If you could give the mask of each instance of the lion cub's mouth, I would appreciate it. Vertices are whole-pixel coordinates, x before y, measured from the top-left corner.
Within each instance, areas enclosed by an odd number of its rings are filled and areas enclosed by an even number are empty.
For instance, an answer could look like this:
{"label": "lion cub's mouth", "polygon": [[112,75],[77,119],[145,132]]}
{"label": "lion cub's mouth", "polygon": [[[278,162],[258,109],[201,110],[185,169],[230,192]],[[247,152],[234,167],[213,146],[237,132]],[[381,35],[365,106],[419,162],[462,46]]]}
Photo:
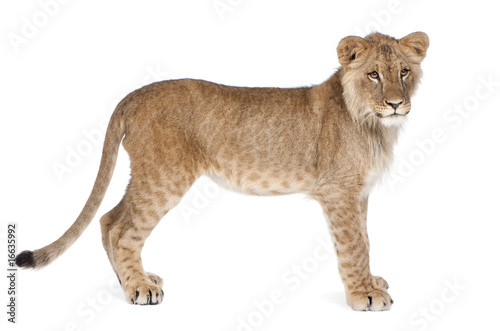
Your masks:
{"label": "lion cub's mouth", "polygon": [[399,113],[395,111],[392,113],[384,115],[384,114],[376,112],[376,116],[380,118],[388,118],[405,117],[410,111],[408,110],[407,112],[403,113]]}
{"label": "lion cub's mouth", "polygon": [[405,123],[407,118],[406,116],[409,112],[409,111],[405,113],[403,113],[393,112],[385,115],[381,113],[375,113],[378,118],[380,118],[381,124],[387,127],[395,127],[400,126]]}
{"label": "lion cub's mouth", "polygon": [[400,116],[406,116],[406,114],[401,114],[395,113],[387,115],[385,115],[385,116],[379,113],[377,113],[377,116],[383,118],[397,117]]}

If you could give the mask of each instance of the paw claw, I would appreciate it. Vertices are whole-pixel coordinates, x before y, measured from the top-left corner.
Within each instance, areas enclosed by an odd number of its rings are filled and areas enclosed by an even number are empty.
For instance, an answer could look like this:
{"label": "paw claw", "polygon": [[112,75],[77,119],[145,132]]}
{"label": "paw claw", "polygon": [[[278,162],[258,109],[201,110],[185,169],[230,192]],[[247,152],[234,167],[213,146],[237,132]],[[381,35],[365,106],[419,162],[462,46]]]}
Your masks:
{"label": "paw claw", "polygon": [[143,305],[155,305],[161,303],[163,299],[164,293],[162,289],[156,284],[148,278],[148,279],[139,280],[136,282],[130,283],[124,286],[124,289],[127,296],[132,304]]}
{"label": "paw claw", "polygon": [[348,303],[354,310],[359,311],[380,311],[389,310],[393,302],[390,296],[385,290],[381,289],[372,289],[371,291],[365,292],[355,292],[348,295]]}

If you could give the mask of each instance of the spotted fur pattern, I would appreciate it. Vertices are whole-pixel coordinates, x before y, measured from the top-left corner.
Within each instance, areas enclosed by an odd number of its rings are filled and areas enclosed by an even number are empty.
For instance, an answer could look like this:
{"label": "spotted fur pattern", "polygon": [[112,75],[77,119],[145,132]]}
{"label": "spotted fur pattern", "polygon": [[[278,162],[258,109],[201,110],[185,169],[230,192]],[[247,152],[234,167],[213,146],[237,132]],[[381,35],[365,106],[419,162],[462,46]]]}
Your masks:
{"label": "spotted fur pattern", "polygon": [[376,33],[363,38],[347,37],[340,41],[337,51],[342,67],[323,84],[305,88],[241,88],[188,79],[158,82],[134,91],[120,102],[111,118],[105,140],[102,160],[94,188],[81,214],[68,231],[55,242],[39,250],[22,252],[17,258],[18,266],[40,268],[53,261],[79,237],[94,217],[111,179],[121,141],[131,160],[131,180],[122,201],[101,218],[102,241],[112,266],[120,281],[128,301],[134,304],[158,304],[163,300],[162,279],[142,268],[141,251],[146,239],[164,215],[175,206],[197,178],[207,175],[233,189],[252,194],[265,195],[304,193],[319,201],[324,210],[337,253],[339,270],[346,292],[347,302],[354,310],[388,310],[392,303],[386,280],[371,274],[369,264],[369,245],[366,223],[368,196],[373,185],[390,163],[398,131],[410,109],[410,97],[415,91],[421,76],[420,64],[426,53],[429,38],[419,31],[399,40]]}

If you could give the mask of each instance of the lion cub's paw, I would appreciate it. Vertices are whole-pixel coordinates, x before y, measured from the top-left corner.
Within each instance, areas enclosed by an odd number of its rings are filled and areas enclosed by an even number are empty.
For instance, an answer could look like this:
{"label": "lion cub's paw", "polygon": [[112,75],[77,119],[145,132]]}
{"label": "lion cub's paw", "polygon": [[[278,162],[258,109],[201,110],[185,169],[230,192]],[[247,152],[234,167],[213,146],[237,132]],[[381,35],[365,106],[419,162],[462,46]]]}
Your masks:
{"label": "lion cub's paw", "polygon": [[385,279],[379,276],[373,276],[374,287],[377,288],[379,288],[387,290],[389,287],[388,283],[385,280]]}
{"label": "lion cub's paw", "polygon": [[[144,305],[155,305],[161,303],[163,299],[164,293],[160,286],[156,284],[151,280],[147,280],[142,283],[132,283],[128,285],[124,286],[125,295],[128,301],[133,304]],[[159,281],[162,283],[163,281],[158,277]]]}
{"label": "lion cub's paw", "polygon": [[153,273],[149,272],[146,273],[152,282],[157,285],[161,288],[163,287],[163,279],[157,275]]}
{"label": "lion cub's paw", "polygon": [[350,294],[348,298],[348,303],[354,310],[359,311],[382,311],[389,310],[391,307],[393,302],[390,296],[385,289],[374,289],[366,292],[355,292]]}

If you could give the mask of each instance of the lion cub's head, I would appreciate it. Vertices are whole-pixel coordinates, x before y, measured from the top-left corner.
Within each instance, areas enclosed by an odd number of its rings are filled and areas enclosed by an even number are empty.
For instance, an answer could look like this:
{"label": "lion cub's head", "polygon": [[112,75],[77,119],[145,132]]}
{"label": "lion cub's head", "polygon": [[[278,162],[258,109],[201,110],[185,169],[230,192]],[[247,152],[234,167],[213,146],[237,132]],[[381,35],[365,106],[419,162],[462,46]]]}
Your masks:
{"label": "lion cub's head", "polygon": [[341,40],[337,48],[338,57],[344,72],[342,77],[343,95],[348,109],[355,120],[373,126],[381,124],[385,126],[398,126],[403,123],[411,107],[410,99],[416,89],[422,74],[420,64],[424,58],[430,41],[424,32],[415,32],[399,40],[379,33],[373,33],[364,38],[350,36]]}

